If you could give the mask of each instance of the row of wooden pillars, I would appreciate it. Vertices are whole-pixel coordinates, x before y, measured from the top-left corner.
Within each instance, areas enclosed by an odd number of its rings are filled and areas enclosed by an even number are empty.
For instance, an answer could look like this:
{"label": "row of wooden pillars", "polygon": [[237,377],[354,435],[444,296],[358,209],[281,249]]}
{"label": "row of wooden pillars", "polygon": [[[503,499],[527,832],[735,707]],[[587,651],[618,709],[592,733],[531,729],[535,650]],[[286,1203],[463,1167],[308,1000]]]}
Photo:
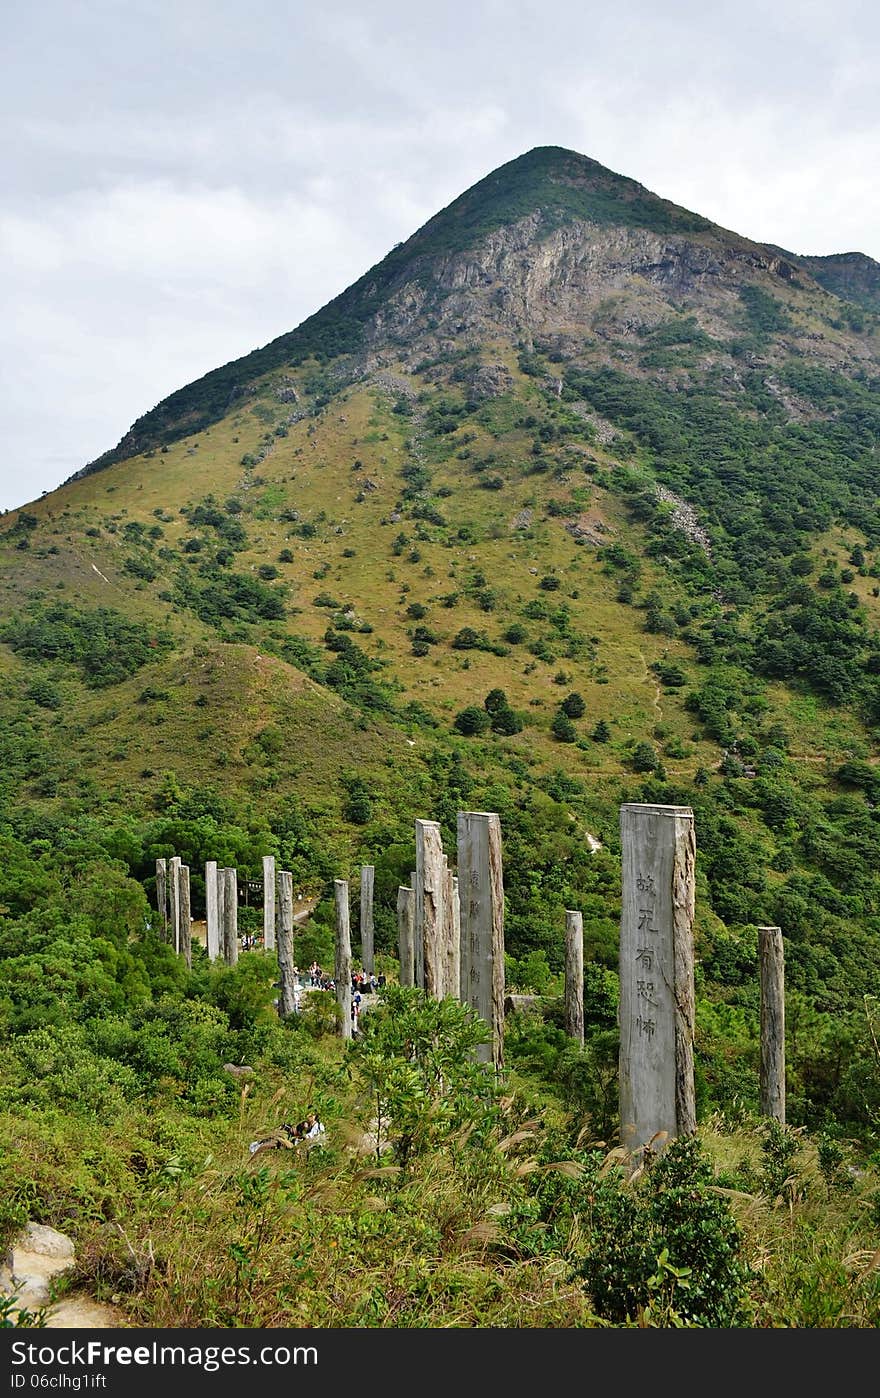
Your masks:
{"label": "row of wooden pillars", "polygon": [[[218,866],[217,861],[207,861],[205,868],[206,948],[209,960],[221,958],[228,964],[237,963],[239,944],[238,919],[238,874],[235,868]],[[191,966],[190,869],[177,857],[156,859],[156,899],[165,937]],[[274,856],[264,856],[263,861],[263,946],[270,950],[275,948],[277,919]]]}
{"label": "row of wooden pillars", "polygon": [[[397,888],[397,922],[400,985],[408,987],[418,986],[432,999],[455,998],[467,1004],[488,1024],[491,1038],[475,1050],[478,1061],[490,1062],[499,1070],[503,1065],[504,966],[503,910],[504,904],[500,822],[496,812],[459,812],[457,819],[457,872],[453,871],[443,850],[439,823],[420,819],[415,820],[416,867],[408,883]],[[334,975],[342,1035],[351,1037],[351,978],[352,962],[349,882],[343,878],[334,880],[336,926]],[[361,962],[367,975],[373,972],[373,908],[374,866],[362,866],[360,890]]]}
{"label": "row of wooden pillars", "polygon": [[[619,1090],[621,1143],[635,1156],[649,1143],[693,1132],[696,1125],[694,1078],[694,933],[696,843],[691,808],[633,803],[621,807],[620,1037]],[[495,812],[458,812],[456,870],[449,867],[437,821],[415,820],[416,864],[408,885],[398,887],[396,904],[400,985],[417,986],[435,1000],[451,996],[470,1006],[489,1026],[490,1038],[477,1057],[503,1068],[504,970],[504,896],[500,819]],[[785,1124],[785,1029],[783,941],[780,927],[759,927],[760,1019],[760,1103],[762,1113]],[[290,1014],[294,1008],[292,874],[276,871],[273,857],[264,858],[264,947],[277,949],[281,983],[280,1014]],[[206,864],[207,955],[234,963],[238,955],[236,871]],[[584,937],[581,911],[565,910],[565,1032],[580,1043],[584,1041]],[[177,950],[191,963],[189,932],[189,870],[177,859],[157,861],[157,895]],[[352,954],[348,880],[336,878],[334,974],[341,1036],[350,1038]],[[364,865],[360,874],[361,965],[368,975],[374,970],[374,866]]]}

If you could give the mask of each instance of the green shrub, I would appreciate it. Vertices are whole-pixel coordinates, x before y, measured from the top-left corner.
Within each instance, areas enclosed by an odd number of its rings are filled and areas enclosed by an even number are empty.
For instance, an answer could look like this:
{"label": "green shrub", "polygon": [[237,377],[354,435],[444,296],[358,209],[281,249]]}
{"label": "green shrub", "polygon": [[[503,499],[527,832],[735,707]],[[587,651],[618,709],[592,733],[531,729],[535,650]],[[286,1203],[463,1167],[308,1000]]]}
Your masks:
{"label": "green shrub", "polygon": [[593,1193],[587,1253],[579,1269],[599,1314],[616,1324],[636,1321],[640,1313],[653,1324],[728,1327],[747,1325],[747,1289],[751,1273],[740,1257],[743,1236],[726,1200],[715,1191],[713,1174],[696,1137],[678,1137],[637,1182],[629,1186],[620,1176],[591,1181]]}
{"label": "green shrub", "polygon": [[560,707],[562,711],[571,719],[576,719],[582,717],[586,711],[586,704],[582,696],[576,692],[572,692],[561,702]]}
{"label": "green shrub", "polygon": [[454,720],[453,726],[456,731],[464,735],[469,736],[480,734],[488,730],[492,721],[491,715],[482,708],[475,705],[470,705],[459,711]]}
{"label": "green shrub", "polygon": [[577,741],[577,731],[568,715],[561,708],[554,716],[551,726],[551,731],[558,742],[573,743]]}

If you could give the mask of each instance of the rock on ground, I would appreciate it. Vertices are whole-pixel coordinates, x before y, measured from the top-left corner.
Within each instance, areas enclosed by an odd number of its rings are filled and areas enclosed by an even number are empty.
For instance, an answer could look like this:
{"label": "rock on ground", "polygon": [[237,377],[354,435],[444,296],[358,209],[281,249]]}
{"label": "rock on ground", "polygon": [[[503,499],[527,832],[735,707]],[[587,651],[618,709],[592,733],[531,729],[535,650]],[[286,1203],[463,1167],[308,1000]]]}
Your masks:
{"label": "rock on ground", "polygon": [[0,1291],[4,1296],[14,1298],[18,1309],[33,1312],[45,1310],[45,1328],[125,1328],[127,1324],[122,1312],[113,1306],[95,1301],[85,1293],[71,1293],[50,1305],[52,1279],[71,1269],[75,1260],[75,1245],[68,1236],[46,1225],[30,1222],[13,1240],[0,1267]]}

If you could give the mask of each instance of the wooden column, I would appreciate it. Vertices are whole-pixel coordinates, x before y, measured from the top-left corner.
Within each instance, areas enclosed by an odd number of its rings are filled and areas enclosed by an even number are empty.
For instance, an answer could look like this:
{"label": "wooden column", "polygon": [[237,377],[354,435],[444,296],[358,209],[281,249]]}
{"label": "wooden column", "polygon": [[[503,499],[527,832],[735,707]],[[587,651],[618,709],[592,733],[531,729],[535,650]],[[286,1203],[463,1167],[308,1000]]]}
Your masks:
{"label": "wooden column", "polygon": [[443,941],[445,890],[445,869],[440,828],[437,822],[416,819],[415,823],[416,843],[415,968],[416,984],[421,986],[429,997],[439,999],[443,996],[445,971]]}
{"label": "wooden column", "polygon": [[165,858],[156,858],[156,901],[159,918],[158,924],[161,928],[163,940],[168,941],[168,909],[167,862]]}
{"label": "wooden column", "polygon": [[374,923],[373,904],[375,867],[368,865],[361,867],[360,882],[360,932],[362,969],[368,974],[372,974],[374,970]]}
{"label": "wooden column", "polygon": [[179,872],[180,888],[180,924],[179,951],[184,958],[188,968],[192,969],[191,934],[191,908],[190,885],[190,871],[189,866],[181,865]]}
{"label": "wooden column", "polygon": [[334,884],[336,919],[334,980],[336,984],[336,997],[340,1015],[339,1033],[343,1039],[350,1039],[352,1035],[351,1008],[352,1002],[351,977],[352,971],[349,900],[349,885],[347,880],[335,879]]}
{"label": "wooden column", "polygon": [[762,926],[758,928],[759,940],[760,990],[760,1109],[762,1114],[773,1118],[781,1125],[785,1125],[786,1109],[785,1023],[784,992],[784,954],[781,928],[774,926]]}
{"label": "wooden column", "polygon": [[400,985],[410,987],[414,985],[414,913],[415,892],[411,886],[399,886],[397,896],[398,950],[400,968],[399,973]]}
{"label": "wooden column", "polygon": [[279,1014],[284,1019],[295,1011],[295,987],[293,941],[294,924],[293,919],[293,884],[292,873],[279,870],[277,878],[277,954],[280,976]]}
{"label": "wooden column", "polygon": [[218,955],[225,960],[225,908],[226,886],[223,867],[218,867],[217,872],[218,935]]}
{"label": "wooden column", "polygon": [[206,947],[209,960],[214,962],[220,954],[221,940],[221,922],[219,913],[218,868],[216,860],[206,861],[205,870],[206,914]]}
{"label": "wooden column", "polygon": [[271,856],[264,856],[262,860],[263,874],[263,941],[264,949],[275,950],[275,935],[276,919],[275,858]]}
{"label": "wooden column", "polygon": [[693,1062],[694,1001],[693,940],[696,847],[693,814],[689,807],[625,803],[620,812],[622,859],[622,902],[620,948],[620,1139],[637,1165],[649,1143],[653,1152],[661,1152],[674,1136],[694,1133],[696,1126]]}
{"label": "wooden column", "polygon": [[584,972],[583,939],[583,918],[580,911],[566,910],[564,1018],[565,1032],[580,1044],[584,1044],[584,1013],[583,994]]}
{"label": "wooden column", "polygon": [[169,860],[168,867],[169,895],[169,941],[177,954],[180,950],[180,875],[181,861],[180,857],[174,856]]}
{"label": "wooden column", "polygon": [[454,994],[457,999],[461,1000],[461,918],[460,881],[457,873],[453,878],[452,912],[453,928],[453,934],[457,951],[458,971],[454,986],[449,989],[449,994]]}
{"label": "wooden column", "polygon": [[492,1041],[477,1048],[479,1061],[492,1062],[500,1070],[503,1066],[504,993],[504,901],[500,818],[496,813],[459,812],[457,823],[458,868],[461,926],[461,999],[490,1025]]}
{"label": "wooden column", "polygon": [[222,906],[223,914],[223,928],[222,943],[224,960],[228,966],[237,964],[239,952],[238,937],[238,916],[237,871],[233,868],[224,868],[218,872],[223,884]]}

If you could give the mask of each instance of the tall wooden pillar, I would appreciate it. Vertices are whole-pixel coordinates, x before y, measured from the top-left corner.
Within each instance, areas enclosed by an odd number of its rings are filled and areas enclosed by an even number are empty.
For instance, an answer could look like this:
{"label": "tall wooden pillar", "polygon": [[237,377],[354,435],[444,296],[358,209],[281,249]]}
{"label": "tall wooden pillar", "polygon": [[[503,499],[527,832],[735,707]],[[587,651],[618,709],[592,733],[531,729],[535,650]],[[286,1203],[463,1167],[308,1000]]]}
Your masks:
{"label": "tall wooden pillar", "polygon": [[221,948],[221,922],[219,910],[218,873],[217,862],[209,859],[205,866],[206,926],[206,947],[209,961],[214,961],[219,957]]}
{"label": "tall wooden pillar", "polygon": [[180,857],[174,856],[169,860],[168,867],[169,895],[169,941],[177,954],[180,950],[180,870],[182,861]]}
{"label": "tall wooden pillar", "polygon": [[622,896],[620,951],[620,1138],[636,1163],[648,1147],[657,1154],[674,1136],[694,1133],[696,1126],[693,1061],[694,1005],[693,935],[696,849],[693,813],[689,807],[629,803],[621,806]]}
{"label": "tall wooden pillar", "polygon": [[758,928],[759,942],[760,988],[760,1105],[761,1113],[774,1119],[781,1125],[785,1125],[786,1111],[785,1008],[784,1003],[784,955],[782,930],[775,926],[762,926]]}
{"label": "tall wooden pillar", "polygon": [[180,925],[179,948],[180,954],[184,957],[187,967],[191,970],[192,964],[191,937],[192,933],[191,920],[190,871],[189,866],[181,865],[179,872],[180,888]]}
{"label": "tall wooden pillar", "polygon": [[584,972],[583,937],[583,918],[580,911],[566,910],[565,971],[564,1012],[565,1032],[582,1046],[584,1042],[584,1011],[583,994]]}
{"label": "tall wooden pillar", "polygon": [[373,907],[375,866],[366,865],[361,867],[360,882],[360,926],[361,960],[362,969],[370,976],[374,971],[374,914]]}
{"label": "tall wooden pillar", "polygon": [[415,896],[414,889],[410,885],[398,886],[397,901],[399,973],[400,986],[405,987],[412,987],[414,983],[414,910]]}
{"label": "tall wooden pillar", "polygon": [[445,870],[443,942],[444,946],[444,962],[443,995],[460,1000],[460,976],[461,964],[460,941],[460,912],[458,900],[458,879],[447,865]]}
{"label": "tall wooden pillar", "polygon": [[443,939],[445,892],[445,867],[440,828],[437,822],[416,819],[415,823],[416,843],[415,960],[415,982],[422,987],[430,998],[442,999],[444,991],[445,963]]}
{"label": "tall wooden pillar", "polygon": [[271,856],[263,856],[262,862],[263,870],[263,943],[264,949],[275,950],[276,909],[275,868],[275,858]]}
{"label": "tall wooden pillar", "polygon": [[293,941],[293,882],[292,873],[285,871],[279,871],[277,877],[277,954],[280,976],[279,1014],[284,1019],[295,1011],[295,987]]}
{"label": "tall wooden pillar", "polygon": [[491,1027],[492,1041],[477,1048],[477,1056],[481,1061],[490,1062],[499,1070],[503,1067],[504,993],[504,899],[500,818],[496,813],[459,812],[457,823],[458,870],[461,926],[461,998]]}
{"label": "tall wooden pillar", "polygon": [[349,897],[349,885],[347,880],[335,879],[334,884],[335,908],[335,961],[334,976],[336,987],[336,998],[340,1016],[339,1032],[342,1039],[351,1039],[353,1031],[351,1016],[352,998],[351,978],[352,974]]}
{"label": "tall wooden pillar", "polygon": [[218,872],[223,884],[222,906],[223,910],[223,935],[222,942],[224,959],[227,965],[237,964],[239,954],[238,931],[238,910],[237,871],[233,868],[224,868]]}
{"label": "tall wooden pillar", "polygon": [[157,926],[161,927],[163,940],[168,941],[168,897],[167,862],[165,858],[156,858],[156,901],[159,918]]}

